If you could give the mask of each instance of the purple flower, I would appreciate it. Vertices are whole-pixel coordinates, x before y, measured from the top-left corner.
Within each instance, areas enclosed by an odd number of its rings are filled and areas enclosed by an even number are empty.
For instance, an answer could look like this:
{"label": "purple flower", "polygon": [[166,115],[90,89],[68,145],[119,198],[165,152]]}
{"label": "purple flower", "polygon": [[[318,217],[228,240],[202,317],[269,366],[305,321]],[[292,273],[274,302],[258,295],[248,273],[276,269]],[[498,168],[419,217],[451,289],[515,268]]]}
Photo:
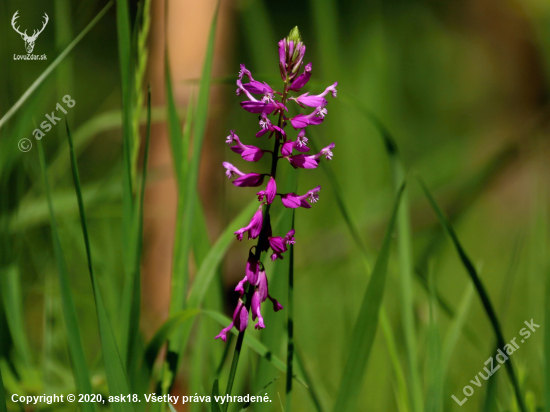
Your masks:
{"label": "purple flower", "polygon": [[307,115],[303,114],[299,114],[296,116],[290,119],[292,126],[296,129],[302,129],[310,125],[317,125],[323,122],[324,118],[327,113],[327,109],[321,107],[317,107],[311,114]]}
{"label": "purple flower", "polygon": [[242,144],[238,136],[237,136],[232,129],[229,136],[227,136],[226,141],[227,144],[237,143],[235,146],[231,146],[231,150],[236,153],[241,155],[244,160],[252,162],[256,162],[262,158],[264,151],[257,147],[250,145],[246,145]]}
{"label": "purple flower", "polygon": [[233,326],[240,332],[244,331],[248,324],[248,311],[245,306],[242,300],[239,299],[238,303],[233,315],[233,321],[225,328],[221,330],[219,334],[214,338],[216,339],[221,338],[225,342],[227,339],[227,334]]}
{"label": "purple flower", "polygon": [[249,80],[253,81],[254,80],[250,71],[247,69],[246,68],[244,64],[240,64],[240,70],[238,75],[238,79],[242,81],[243,76],[246,75],[248,76]]}
{"label": "purple flower", "polygon": [[271,258],[274,262],[278,258],[283,259],[282,254],[283,253],[288,250],[286,244],[295,244],[295,240],[294,236],[295,232],[293,228],[292,230],[287,233],[284,238],[278,236],[276,237],[270,237],[268,238],[270,246],[274,253],[272,254]]}
{"label": "purple flower", "polygon": [[304,153],[310,150],[306,145],[308,141],[307,137],[305,137],[305,129],[301,129],[297,137],[296,141],[288,141],[284,143],[281,147],[281,154],[283,157],[292,156],[292,150],[295,149],[300,152]]}
{"label": "purple flower", "polygon": [[278,126],[273,125],[269,119],[268,120],[267,115],[266,113],[262,113],[259,123],[262,129],[256,134],[256,137],[260,137],[267,133],[269,131],[274,132],[272,131],[277,131],[284,137],[282,138],[286,138],[286,134],[284,130]]}
{"label": "purple flower", "polygon": [[319,162],[319,158],[323,155],[325,156],[327,160],[331,160],[333,155],[332,150],[335,146],[334,142],[330,144],[330,145],[322,149],[318,154],[314,155],[306,155],[308,156],[302,154],[286,157],[291,164],[295,168],[300,168],[313,169],[317,167]]}
{"label": "purple flower", "polygon": [[311,205],[305,200],[309,199],[310,203],[314,203],[318,201],[319,197],[318,193],[321,189],[321,186],[318,186],[313,189],[309,191],[305,194],[301,196],[299,196],[294,193],[290,193],[281,195],[281,199],[284,206],[288,208],[299,208],[297,207],[311,208]]}
{"label": "purple flower", "polygon": [[[237,91],[237,95],[240,95],[243,91],[249,99],[248,101],[244,101],[240,103],[244,109],[252,113],[265,113],[270,114],[277,110],[288,110],[284,105],[273,98],[273,90],[267,84],[254,81],[253,85],[246,88],[243,85],[241,79],[238,79],[236,83],[238,87]],[[255,90],[260,87],[259,85],[263,86],[264,90],[272,90],[268,92],[261,101],[255,98],[248,89]]]}
{"label": "purple flower", "polygon": [[310,78],[311,77],[312,63],[308,63],[305,67],[303,73],[296,77],[289,88],[289,90],[295,91],[299,91],[300,89],[306,85]]}
{"label": "purple flower", "polygon": [[250,284],[254,285],[256,284],[258,280],[258,276],[260,268],[260,264],[253,253],[250,250],[249,255],[249,257],[247,262],[245,271],[246,277],[246,278]]}
{"label": "purple flower", "polygon": [[305,45],[303,44],[297,27],[295,27],[290,33],[288,37],[282,40],[278,43],[279,51],[279,63],[281,76],[284,81],[289,80],[293,80],[296,76],[301,66],[306,49]]}
{"label": "purple flower", "polygon": [[326,88],[324,92],[318,95],[309,95],[309,92],[301,95],[298,97],[291,97],[288,99],[296,101],[299,105],[303,107],[307,106],[312,107],[325,107],[328,103],[324,97],[330,92],[334,98],[337,96],[337,92],[336,87],[339,82],[335,82],[334,84]]}
{"label": "purple flower", "polygon": [[263,201],[263,200],[265,196],[267,204],[271,204],[273,201],[275,197],[277,188],[276,187],[276,182],[274,178],[270,177],[265,190],[263,190],[257,193],[259,202]]}
{"label": "purple flower", "polygon": [[234,166],[227,162],[223,162],[222,164],[226,170],[226,176],[230,179],[236,175],[241,176],[232,182],[235,186],[240,187],[255,187],[260,186],[263,182],[264,178],[264,174],[252,173],[246,174],[242,172]]}
{"label": "purple flower", "polygon": [[248,239],[254,239],[258,237],[261,231],[263,220],[262,205],[254,215],[248,225],[238,230],[234,233],[239,241],[241,241],[245,232],[248,231]]}

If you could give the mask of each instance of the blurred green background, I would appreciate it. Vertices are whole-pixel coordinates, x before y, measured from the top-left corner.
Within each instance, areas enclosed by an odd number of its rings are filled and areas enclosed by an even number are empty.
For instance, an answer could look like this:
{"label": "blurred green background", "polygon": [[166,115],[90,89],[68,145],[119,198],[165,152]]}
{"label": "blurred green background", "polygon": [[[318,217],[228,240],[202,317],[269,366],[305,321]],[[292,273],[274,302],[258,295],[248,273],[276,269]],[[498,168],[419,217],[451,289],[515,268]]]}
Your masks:
{"label": "blurred green background", "polygon": [[[549,155],[550,3],[537,0],[481,0],[297,1],[223,0],[218,21],[207,119],[201,158],[191,255],[181,256],[193,282],[205,253],[234,218],[255,198],[256,189],[235,188],[224,176],[221,162],[227,160],[248,173],[269,168],[266,160],[246,165],[223,142],[233,128],[245,143],[272,146],[251,136],[258,131],[257,117],[242,110],[234,93],[239,63],[245,63],[257,80],[266,80],[275,89],[283,87],[278,72],[277,43],[297,24],[307,48],[305,62],[313,62],[313,77],[306,90],[316,94],[338,80],[338,98],[329,97],[328,116],[308,137],[319,147],[335,141],[334,158],[325,168],[297,171],[281,162],[280,185],[301,194],[321,184],[320,200],[310,209],[296,210],[294,333],[300,376],[306,376],[311,390],[294,381],[291,409],[298,411],[331,411],[339,395],[346,361],[353,358],[353,329],[363,320],[357,317],[388,224],[398,183],[406,176],[408,183],[389,262],[380,322],[353,411],[520,411],[511,382],[503,367],[460,407],[451,397],[464,398],[462,390],[484,366],[496,345],[494,330],[463,263],[416,180],[420,175],[447,215],[489,295],[506,341],[518,336],[527,319],[542,327],[511,356],[527,411],[550,410],[548,196]],[[0,6],[0,116],[0,366],[9,410],[75,410],[78,404],[42,405],[24,408],[9,401],[12,394],[75,393],[47,200],[39,160],[39,143],[31,133],[68,93],[77,103],[66,115],[75,143],[94,266],[114,335],[121,346],[127,326],[122,307],[129,277],[125,259],[129,237],[125,230],[123,131],[123,114],[131,113],[134,180],[140,182],[144,150],[146,86],[150,83],[153,108],[141,262],[141,320],[138,346],[146,345],[168,316],[175,227],[191,223],[178,215],[173,129],[168,126],[164,57],[167,41],[174,96],[181,127],[194,123],[188,117],[188,105],[200,125],[199,85],[215,1],[153,1],[150,6],[128,1],[132,58],[130,62],[132,101],[122,103],[120,24],[116,1],[51,72],[45,71],[105,7],[106,1],[1,1]],[[64,119],[42,138],[58,229],[93,391],[105,395],[109,392],[70,161]],[[221,325],[202,313],[194,321],[172,393],[209,395],[215,376],[225,389],[235,338],[228,345],[213,339]],[[245,345],[233,394],[256,393],[277,376],[282,376],[265,390],[274,402],[248,408],[255,411],[281,411],[285,392],[284,374]],[[201,307],[231,315],[238,295],[232,290],[243,275],[247,251],[254,243],[232,239]],[[277,357],[286,360],[286,311],[273,313],[265,307],[266,330],[248,330]],[[47,54],[47,61],[14,60],[13,55],[26,54],[23,41],[9,23],[17,9],[22,30],[40,27],[44,11],[51,19],[36,41],[33,54]],[[267,265],[271,294],[287,307],[287,259]],[[271,211],[279,236],[288,230],[291,215],[278,203]],[[387,130],[399,153],[389,153],[380,130]],[[22,138],[30,139],[33,149],[24,153],[16,147]],[[210,404],[196,405],[177,410],[209,411]],[[145,393],[159,391],[151,377]],[[31,94],[12,110],[30,86]],[[154,375],[159,378],[162,362],[158,360]],[[45,72],[47,77],[31,86]]]}

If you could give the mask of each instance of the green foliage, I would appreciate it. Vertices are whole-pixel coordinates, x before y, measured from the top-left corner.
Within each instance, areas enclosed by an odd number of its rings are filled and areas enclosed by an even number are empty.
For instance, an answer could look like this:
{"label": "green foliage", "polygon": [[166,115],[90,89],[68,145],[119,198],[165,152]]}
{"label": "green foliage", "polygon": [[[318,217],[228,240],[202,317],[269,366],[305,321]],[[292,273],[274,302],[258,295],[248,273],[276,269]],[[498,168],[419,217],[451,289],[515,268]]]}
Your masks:
{"label": "green foliage", "polygon": [[[47,11],[52,21],[36,44],[49,60],[33,62],[10,60],[22,41],[7,23],[1,28],[3,53],[0,133],[0,412],[21,410],[22,405],[11,402],[11,394],[94,393],[102,395],[177,391],[181,394],[215,395],[232,379],[233,395],[268,394],[272,402],[257,404],[189,404],[190,412],[252,410],[258,412],[352,410],[414,412],[467,411],[550,411],[550,280],[548,254],[548,172],[544,94],[547,88],[550,8],[546,4],[521,0],[516,8],[496,3],[488,25],[482,11],[485,3],[452,5],[452,20],[446,5],[429,2],[343,2],[320,0],[281,5],[260,0],[238,0],[230,15],[217,5],[208,33],[201,76],[177,85],[167,61],[178,64],[181,56],[165,53],[165,106],[152,107],[143,82],[162,62],[151,61],[160,35],[152,1],[83,2],[77,8],[56,0]],[[295,228],[297,242],[281,261],[264,260],[271,293],[285,308],[276,313],[264,308],[265,331],[247,330],[237,373],[229,377],[236,330],[225,343],[213,338],[229,321],[250,242],[235,242],[234,232],[248,222],[258,205],[253,189],[222,186],[221,158],[230,160],[245,171],[267,170],[266,160],[240,166],[222,142],[227,129],[234,127],[244,143],[268,148],[266,141],[252,137],[258,131],[255,117],[242,111],[234,94],[236,63],[245,63],[258,80],[279,86],[277,42],[289,34],[308,46],[304,63],[313,62],[313,78],[300,93],[316,94],[338,80],[338,99],[329,96],[329,113],[322,125],[306,130],[312,154],[334,140],[334,161],[322,160],[317,170],[297,173],[282,158],[277,173],[278,193],[302,193],[321,184],[321,200],[310,209],[287,210],[276,199],[271,210],[274,236]],[[165,180],[171,170],[158,165],[157,151],[148,168],[149,146],[157,149],[162,135],[151,126],[166,126],[177,191],[175,241],[164,253],[172,258],[171,296],[166,296],[167,319],[151,321],[149,289],[143,287],[142,263],[151,249],[146,229],[162,216],[147,205],[146,186]],[[530,318],[541,324],[541,334],[534,334],[504,366],[508,370],[492,377],[461,408],[453,401],[488,358]],[[67,93],[78,102],[68,116],[39,142],[31,132]],[[138,403],[78,404],[83,411],[175,411],[174,405]],[[19,3],[9,0],[0,7],[1,21],[8,22]],[[184,84],[190,88],[187,107],[178,107],[175,94]],[[411,170],[426,179],[427,184],[401,186]],[[33,410],[73,411],[75,404],[38,405]],[[166,269],[152,274],[148,264],[147,279],[167,285]],[[15,146],[22,137],[31,139],[34,149],[24,154]],[[308,112],[289,102],[287,116]],[[164,91],[152,89],[155,103]],[[27,13],[31,32],[34,15]],[[296,132],[286,127],[290,139]]]}

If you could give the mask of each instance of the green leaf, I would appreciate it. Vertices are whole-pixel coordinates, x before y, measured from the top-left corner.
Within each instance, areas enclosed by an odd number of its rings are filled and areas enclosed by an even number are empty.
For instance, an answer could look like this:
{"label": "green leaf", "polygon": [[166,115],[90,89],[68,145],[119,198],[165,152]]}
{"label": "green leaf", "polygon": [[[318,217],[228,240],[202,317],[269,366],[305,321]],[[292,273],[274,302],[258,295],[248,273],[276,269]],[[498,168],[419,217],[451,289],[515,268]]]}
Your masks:
{"label": "green leaf", "polygon": [[212,390],[211,403],[211,412],[222,412],[222,410],[220,406],[216,400],[215,400],[219,395],[219,386],[218,379],[215,379]]}
{"label": "green leaf", "polygon": [[41,74],[32,84],[19,99],[4,115],[0,120],[0,130],[31,95],[43,82],[49,75],[83,38],[99,21],[113,5],[113,1],[110,1],[96,16],[86,27],[65,49]]}
{"label": "green leaf", "polygon": [[15,349],[28,367],[32,364],[32,357],[28,341],[25,330],[25,323],[23,313],[21,287],[19,277],[19,272],[17,266],[14,265],[0,269],[0,292],[4,305],[4,309],[10,333],[14,342]]}
{"label": "green leaf", "polygon": [[2,378],[1,367],[0,369],[0,412],[7,412],[7,409],[5,397],[5,391]]}
{"label": "green leaf", "polygon": [[163,324],[157,331],[146,347],[144,354],[144,360],[149,370],[151,371],[155,361],[163,345],[169,338],[174,331],[183,323],[191,319],[200,312],[198,309],[187,309],[178,313],[166,320]]}
{"label": "green leaf", "polygon": [[[420,184],[431,206],[438,218],[441,224],[449,236],[458,254],[461,261],[472,281],[482,302],[485,311],[489,319],[495,335],[498,347],[503,348],[506,344],[496,313],[491,302],[488,294],[472,262],[466,253],[459,240],[453,228],[446,218],[428,189],[424,182],[419,178]],[[513,361],[509,360],[505,365],[516,396],[519,407],[522,412],[527,412],[520,389],[518,379],[513,366]]]}
{"label": "green leaf", "polygon": [[[278,379],[280,378],[278,376],[270,381],[253,396],[259,396],[273,383]],[[248,402],[242,405],[244,406],[241,408],[241,412],[245,411],[251,404],[251,402]]]}
{"label": "green leaf", "polygon": [[380,252],[376,261],[354,328],[348,353],[350,354],[347,361],[340,384],[334,411],[339,412],[345,412],[355,410],[356,399],[362,385],[363,379],[373,344],[378,323],[379,311],[381,306],[384,293],[391,242],[396,222],[398,209],[405,186],[403,183],[397,194],[392,214],[385,233]]}
{"label": "green leaf", "polygon": [[[79,175],[76,157],[69,127],[67,123],[67,135],[71,158],[71,167],[80,216],[81,223],[87,258],[88,268],[91,280],[96,307],[102,352],[105,368],[106,377],[109,390],[112,395],[131,394],[129,387],[120,353],[114,336],[112,325],[110,321],[106,310],[98,280],[95,275],[93,268],[90,243]],[[132,403],[112,403],[112,409],[116,412],[134,412],[134,407]]]}
{"label": "green leaf", "polygon": [[132,61],[131,30],[127,0],[116,0],[117,31],[122,94],[123,142],[123,194],[122,231],[123,247],[124,286],[121,299],[120,320],[119,326],[121,339],[120,348],[122,359],[126,359],[129,354],[129,347],[131,347],[132,304],[136,281],[135,276],[136,272],[135,267],[136,237],[134,197],[134,172],[132,162],[132,154],[134,150],[133,117],[133,101],[132,97],[134,73],[132,69]]}
{"label": "green leaf", "polygon": [[[46,162],[42,144],[39,140],[38,147],[40,165],[43,177],[45,191],[48,202],[50,216],[52,241],[57,265],[60,288],[62,312],[66,328],[67,342],[77,391],[81,394],[92,394],[93,392],[81,339],[79,324],[70,287],[68,271],[66,265],[57,228],[57,224],[52,202],[46,167]],[[81,405],[83,412],[92,412],[96,411],[95,404],[86,402]]]}

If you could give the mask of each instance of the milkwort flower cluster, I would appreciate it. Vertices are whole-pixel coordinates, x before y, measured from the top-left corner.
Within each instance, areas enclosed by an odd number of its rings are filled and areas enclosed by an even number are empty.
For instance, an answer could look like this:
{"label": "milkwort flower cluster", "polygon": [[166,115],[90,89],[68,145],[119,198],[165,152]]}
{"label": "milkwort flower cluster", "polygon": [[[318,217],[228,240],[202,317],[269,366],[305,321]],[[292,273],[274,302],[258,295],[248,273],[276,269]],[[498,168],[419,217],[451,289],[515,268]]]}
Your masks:
{"label": "milkwort flower cluster", "polygon": [[[263,150],[253,145],[244,144],[233,129],[225,140],[232,150],[248,162],[258,162],[266,152],[272,155],[271,173],[242,172],[230,163],[222,162],[229,179],[236,177],[232,183],[238,187],[259,187],[268,176],[266,187],[257,193],[260,206],[248,225],[234,232],[240,242],[246,233],[248,239],[258,239],[257,245],[251,248],[245,269],[245,276],[239,283],[235,289],[240,295],[231,323],[215,337],[226,341],[228,332],[234,327],[240,332],[244,331],[248,324],[250,308],[254,322],[257,318],[256,329],[266,328],[261,313],[261,305],[269,298],[275,311],[283,309],[282,305],[269,295],[267,278],[263,265],[260,261],[261,252],[272,250],[271,260],[283,259],[283,253],[287,251],[287,245],[295,243],[294,230],[289,231],[284,237],[273,236],[270,222],[269,209],[276,196],[280,196],[283,205],[288,208],[311,208],[311,204],[318,201],[321,187],[317,186],[301,196],[295,193],[277,193],[276,172],[278,159],[286,159],[294,168],[315,169],[323,156],[328,160],[332,160],[334,143],[324,148],[318,154],[309,154],[310,149],[307,145],[306,127],[321,124],[327,114],[327,95],[337,96],[337,82],[327,87],[321,94],[311,95],[307,92],[297,96],[289,96],[289,92],[299,92],[309,82],[312,72],[312,62],[303,67],[303,59],[306,49],[296,26],[286,38],[278,42],[280,71],[284,86],[283,92],[278,92],[266,83],[254,79],[251,72],[241,63],[237,83],[237,96],[243,95],[247,98],[239,104],[247,111],[259,115],[260,130],[254,135],[258,138],[267,135],[269,139],[274,135],[274,151]],[[302,108],[314,108],[309,114],[299,114],[291,118],[285,116],[287,100],[292,100]],[[295,141],[291,139],[284,130],[288,123],[298,132]],[[279,116],[275,125],[269,116]],[[250,303],[246,304],[242,297],[246,295]]]}

